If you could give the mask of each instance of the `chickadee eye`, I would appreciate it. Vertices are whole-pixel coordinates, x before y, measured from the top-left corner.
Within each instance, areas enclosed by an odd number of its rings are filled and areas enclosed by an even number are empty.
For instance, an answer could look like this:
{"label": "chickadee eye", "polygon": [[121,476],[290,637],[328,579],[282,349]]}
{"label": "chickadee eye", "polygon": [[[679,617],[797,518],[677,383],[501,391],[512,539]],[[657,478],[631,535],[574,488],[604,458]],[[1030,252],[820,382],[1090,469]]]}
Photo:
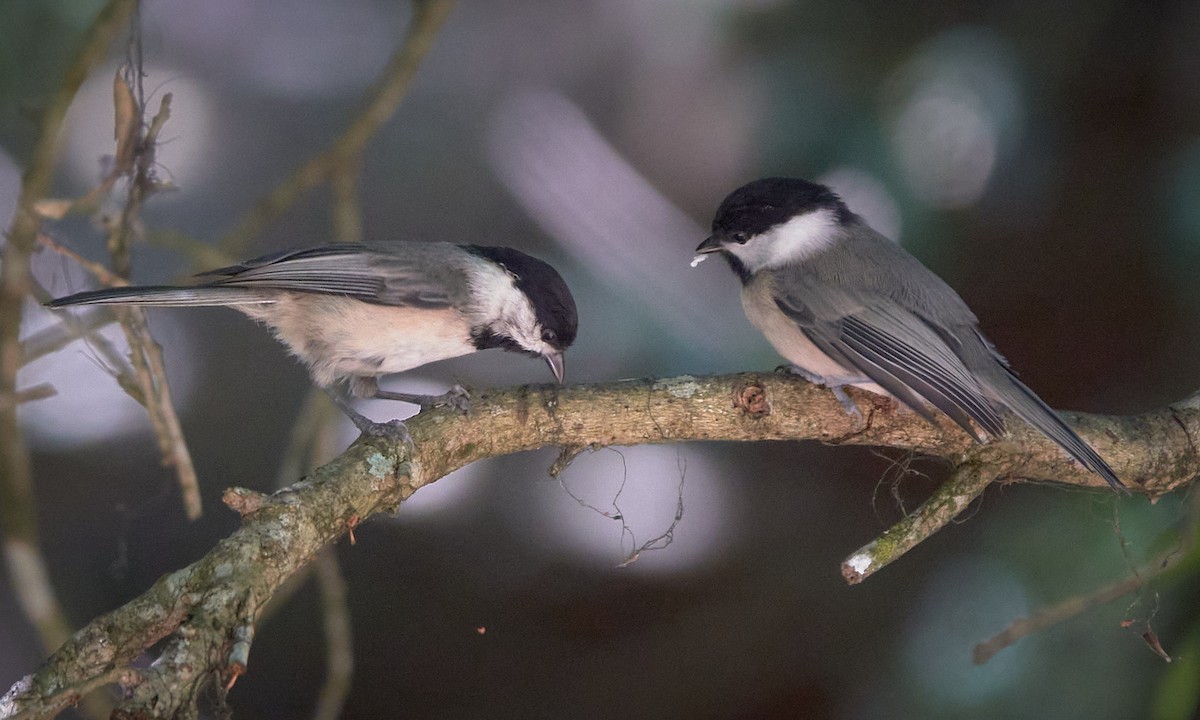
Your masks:
{"label": "chickadee eye", "polygon": [[745,231],[739,231],[732,234],[732,238],[736,243],[741,244],[745,244],[749,240],[749,236]]}
{"label": "chickadee eye", "polygon": [[555,332],[549,329],[544,329],[541,335],[541,340],[548,343],[552,343],[557,340],[557,336]]}

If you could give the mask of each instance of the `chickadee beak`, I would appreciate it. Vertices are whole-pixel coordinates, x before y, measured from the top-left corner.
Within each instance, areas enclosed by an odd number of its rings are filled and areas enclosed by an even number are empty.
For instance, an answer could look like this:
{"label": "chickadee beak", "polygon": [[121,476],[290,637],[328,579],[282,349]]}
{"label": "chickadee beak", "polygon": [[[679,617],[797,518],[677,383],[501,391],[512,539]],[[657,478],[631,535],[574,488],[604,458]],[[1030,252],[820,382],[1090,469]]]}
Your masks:
{"label": "chickadee beak", "polygon": [[564,362],[564,356],[562,352],[544,354],[543,356],[559,384],[563,383],[565,369]]}
{"label": "chickadee beak", "polygon": [[722,239],[719,235],[714,234],[702,242],[695,250],[696,253],[701,255],[718,252],[722,249]]}

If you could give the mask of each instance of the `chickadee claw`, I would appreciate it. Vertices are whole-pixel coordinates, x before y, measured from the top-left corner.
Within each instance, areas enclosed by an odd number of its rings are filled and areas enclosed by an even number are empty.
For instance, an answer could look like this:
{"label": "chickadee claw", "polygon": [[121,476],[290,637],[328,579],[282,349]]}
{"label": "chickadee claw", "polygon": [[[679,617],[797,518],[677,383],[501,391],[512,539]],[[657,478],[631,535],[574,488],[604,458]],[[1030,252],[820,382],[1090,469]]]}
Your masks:
{"label": "chickadee claw", "polygon": [[463,414],[468,414],[471,409],[471,405],[469,392],[465,388],[460,385],[454,385],[450,390],[441,396],[436,397],[437,405],[447,407],[455,410]]}
{"label": "chickadee claw", "polygon": [[362,423],[354,422],[362,434],[370,437],[394,440],[402,442],[409,445],[413,444],[413,440],[405,424],[402,420],[395,419],[387,422],[376,422],[368,420]]}
{"label": "chickadee claw", "polygon": [[470,411],[469,393],[466,389],[456,384],[447,392],[441,395],[422,395],[380,390],[373,396],[377,399],[394,400],[418,405],[422,412],[436,408],[445,407],[453,409],[465,414]]}
{"label": "chickadee claw", "polygon": [[857,430],[864,430],[866,426],[865,420],[860,409],[846,393],[841,385],[830,388],[834,396],[839,402],[848,415],[854,418]]}

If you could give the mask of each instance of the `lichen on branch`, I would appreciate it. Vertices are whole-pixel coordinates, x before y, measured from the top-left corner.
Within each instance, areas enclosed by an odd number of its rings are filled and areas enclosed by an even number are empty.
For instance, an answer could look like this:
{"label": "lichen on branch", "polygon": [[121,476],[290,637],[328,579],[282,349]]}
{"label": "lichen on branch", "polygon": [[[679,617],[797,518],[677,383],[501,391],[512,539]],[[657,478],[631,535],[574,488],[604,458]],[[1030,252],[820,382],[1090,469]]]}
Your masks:
{"label": "lichen on branch", "polygon": [[[1010,437],[980,446],[951,424],[932,425],[881,396],[850,390],[866,421],[861,428],[828,391],[787,375],[753,373],[710,377],[687,376],[571,386],[535,385],[476,392],[468,416],[446,409],[422,413],[408,422],[414,445],[365,437],[302,481],[269,495],[234,490],[226,501],[243,516],[243,526],[196,563],[163,577],[143,595],[87,625],[51,656],[39,670],[15,684],[0,702],[0,718],[51,716],[78,696],[65,690],[95,688],[100,680],[119,682],[127,693],[118,711],[143,717],[192,716],[198,691],[211,679],[223,687],[249,663],[254,623],[271,596],[322,549],[373,513],[392,512],[418,489],[476,460],[550,446],[575,448],[691,441],[821,441],[826,443],[886,446],[943,458],[956,469],[947,488],[932,495],[930,516],[903,522],[873,542],[873,548],[887,547],[889,563],[947,522],[970,501],[961,501],[994,479],[1048,481],[1101,488],[1105,483],[1068,459],[1056,445],[1014,420]],[[1120,476],[1134,489],[1155,498],[1189,483],[1200,471],[1200,458],[1190,440],[1200,429],[1200,406],[1189,401],[1133,418],[1070,416],[1080,433],[1111,461]],[[162,638],[168,638],[150,668],[132,669],[132,660]]]}

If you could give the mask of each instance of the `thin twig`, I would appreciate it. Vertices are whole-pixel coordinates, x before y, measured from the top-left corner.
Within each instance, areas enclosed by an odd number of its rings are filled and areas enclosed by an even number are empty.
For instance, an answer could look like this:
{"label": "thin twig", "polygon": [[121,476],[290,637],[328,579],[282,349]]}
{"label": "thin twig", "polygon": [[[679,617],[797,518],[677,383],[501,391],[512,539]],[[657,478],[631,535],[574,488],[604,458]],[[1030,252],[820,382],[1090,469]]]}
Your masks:
{"label": "thin twig", "polygon": [[360,111],[328,150],[313,157],[253,207],[219,244],[220,251],[232,256],[244,254],[249,243],[305,193],[330,180],[340,167],[348,163],[356,164],[369,140],[393,114],[407,93],[417,69],[454,4],[454,0],[417,0],[413,5],[413,14],[401,45],[366,95]]}
{"label": "thin twig", "polygon": [[[335,550],[332,546],[326,546],[318,555],[314,563],[316,580],[320,593],[326,655],[325,678],[318,695],[313,720],[335,720],[341,716],[351,688],[354,669],[352,623],[347,599],[348,591]],[[339,414],[324,394],[314,390],[313,404],[316,408],[317,423],[310,445],[309,466],[305,471],[310,472],[333,459],[337,453],[337,421]]]}
{"label": "thin twig", "polygon": [[345,703],[351,688],[354,668],[351,618],[347,602],[348,590],[333,547],[326,547],[317,556],[314,563],[321,599],[322,616],[324,629],[326,665],[325,678],[318,695],[314,720],[336,720],[342,716]]}
{"label": "thin twig", "polygon": [[50,236],[44,233],[38,233],[38,240],[39,244],[59,254],[72,260],[95,277],[100,283],[108,287],[125,286],[129,284],[128,280],[114,273],[101,264],[86,258],[74,250],[59,243]]}
{"label": "thin twig", "polygon": [[197,272],[234,264],[244,259],[243,257],[230,255],[212,245],[199,240],[177,230],[162,228],[154,228],[145,230],[144,241],[149,245],[166,249],[176,252],[188,259]]}
{"label": "thin twig", "polygon": [[965,510],[975,498],[981,494],[994,477],[974,465],[964,465],[956,470],[921,506],[845,560],[842,565],[842,575],[849,584],[857,584],[887,565],[939,530]]}
{"label": "thin twig", "polygon": [[53,385],[49,383],[39,383],[39,384],[17,391],[15,395],[15,399],[18,404],[27,403],[50,398],[55,396],[57,392]]}
{"label": "thin twig", "polygon": [[[38,138],[23,176],[17,210],[0,259],[0,397],[16,396],[16,375],[26,356],[19,338],[22,306],[32,287],[29,258],[36,247],[40,221],[34,206],[48,195],[58,154],[60,129],[69,105],[93,66],[102,61],[115,38],[125,26],[137,0],[109,0],[89,28],[74,59],[40,119]],[[19,572],[26,576],[19,597],[22,611],[34,624],[44,648],[51,649],[66,641],[69,627],[49,581],[39,548],[30,459],[17,419],[16,403],[0,403],[0,525],[3,529],[6,561],[12,578]],[[14,557],[28,560],[25,570],[14,566]],[[36,597],[36,607],[26,601]]]}
{"label": "thin twig", "polygon": [[360,242],[362,238],[362,209],[357,184],[360,171],[361,161],[352,157],[334,171],[330,179],[333,233],[335,241],[349,243]]}
{"label": "thin twig", "polygon": [[85,338],[92,339],[99,336],[96,331],[117,321],[111,308],[100,308],[82,313],[65,313],[58,315],[60,322],[31,334],[21,342],[22,348],[21,366],[58,351],[77,340]]}
{"label": "thin twig", "polygon": [[[55,331],[53,335],[36,334],[22,344],[25,354],[24,361],[28,362],[57,349],[76,339],[83,339],[96,354],[102,367],[111,374],[123,391],[140,404],[145,405],[145,399],[129,361],[108,339],[66,309],[49,310],[60,319],[60,325],[49,329]],[[34,280],[30,295],[38,302],[44,304],[51,299],[50,293]],[[96,312],[85,317],[104,317]]]}
{"label": "thin twig", "polygon": [[[134,307],[122,307],[116,313],[130,348],[130,358],[164,464],[175,469],[186,516],[191,520],[199,518],[203,511],[197,474],[173,404],[161,348],[150,331],[142,309]],[[109,232],[108,244],[115,274],[127,280],[131,269],[131,241],[139,225],[142,204],[158,188],[153,174],[155,149],[158,135],[169,116],[172,95],[163,95],[159,110],[142,136],[141,123],[125,120],[137,134],[131,165],[132,174],[125,206],[119,218]],[[129,58],[126,68],[126,79],[117,83],[128,95],[117,94],[134,104],[134,112],[139,120],[145,113],[141,91],[141,43],[140,28],[135,21],[131,35]],[[122,113],[118,112],[118,138],[126,132],[120,125]]]}
{"label": "thin twig", "polygon": [[[1129,575],[1125,578],[1087,593],[1067,599],[1039,610],[1027,618],[1015,618],[1004,630],[977,644],[972,652],[975,664],[984,664],[1000,651],[1027,636],[1053,626],[1091,609],[1141,589],[1152,581],[1169,582],[1173,579],[1194,577],[1200,569],[1200,548],[1197,530],[1200,519],[1200,493],[1192,493],[1189,499],[1188,508],[1178,546],[1162,553],[1151,562],[1139,568],[1130,564]],[[1123,555],[1128,559],[1128,546],[1122,535],[1121,547]]]}
{"label": "thin twig", "polygon": [[[1071,597],[1037,611],[1029,617],[1016,618],[1002,631],[975,645],[973,652],[973,661],[977,664],[984,664],[999,652],[1033,633],[1045,630],[1094,608],[1136,591],[1145,586],[1147,582],[1185,564],[1189,575],[1196,570],[1195,548],[1190,554],[1182,554],[1174,548],[1141,568],[1135,570],[1127,577],[1088,593]],[[1181,562],[1190,558],[1190,563]]]}

